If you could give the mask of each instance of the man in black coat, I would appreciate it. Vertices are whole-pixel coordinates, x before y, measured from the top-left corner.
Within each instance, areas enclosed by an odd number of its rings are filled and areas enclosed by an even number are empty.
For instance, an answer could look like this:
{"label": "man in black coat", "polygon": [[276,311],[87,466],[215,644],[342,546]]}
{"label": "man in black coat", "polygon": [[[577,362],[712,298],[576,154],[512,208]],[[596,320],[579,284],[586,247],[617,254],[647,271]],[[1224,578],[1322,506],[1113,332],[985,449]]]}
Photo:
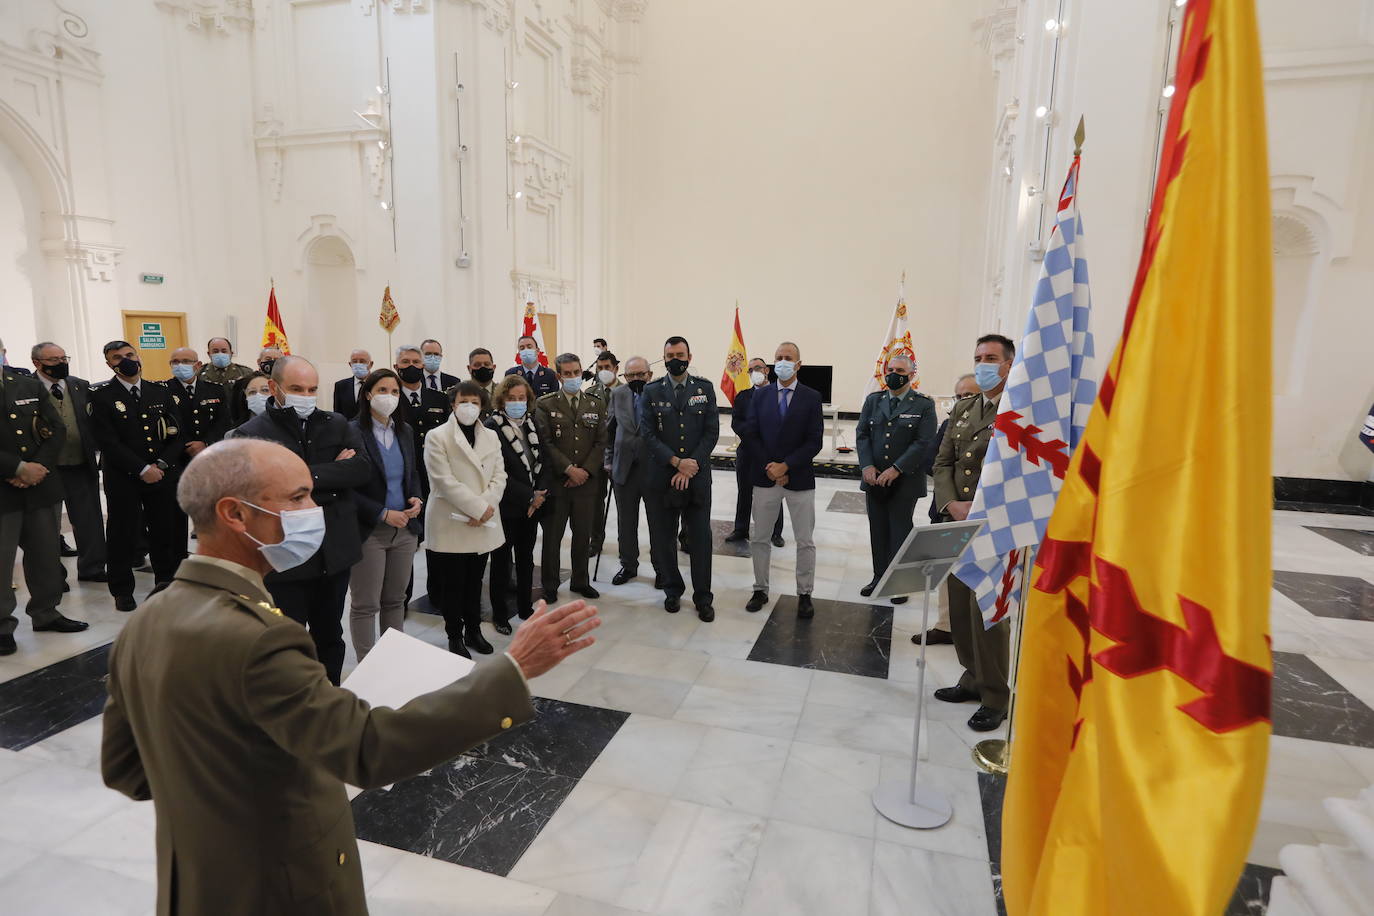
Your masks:
{"label": "man in black coat", "polygon": [[521,336],[517,342],[517,350],[519,358],[519,364],[506,370],[505,375],[522,374],[534,389],[537,398],[558,390],[560,386],[557,374],[552,369],[539,364],[539,347],[537,342],[532,336]]}
{"label": "man in black coat", "polygon": [[350,376],[334,382],[332,405],[335,412],[350,420],[354,419],[358,413],[357,396],[363,382],[373,369],[373,361],[368,351],[361,348],[352,350],[349,356]]}
{"label": "man in black coat", "polygon": [[[69,361],[64,349],[55,343],[46,341],[35,345],[31,354],[37,380],[46,388],[63,420],[66,437],[57,457],[56,473],[61,479],[67,515],[71,523],[77,551],[77,576],[80,581],[106,582],[106,540],[100,496],[100,483],[97,446],[90,419],[89,382],[69,374]],[[60,530],[62,503],[53,505]]]}
{"label": "man in black coat", "polygon": [[[396,347],[394,369],[400,380],[400,402],[396,413],[412,431],[419,473],[421,498],[427,502],[429,495],[429,482],[424,457],[424,443],[429,432],[444,425],[452,411],[452,396],[425,385],[425,373],[421,348],[409,343]],[[426,590],[431,605],[436,609],[441,606],[441,577],[435,573],[439,565],[433,551],[426,550]]]}
{"label": "man in black coat", "polygon": [[[173,377],[161,383],[170,393],[179,413],[181,427],[186,441],[183,453],[183,466],[208,446],[223,439],[229,427],[229,400],[223,385],[200,378],[200,372],[203,366],[193,348],[185,347],[172,350],[170,361]],[[179,533],[176,540],[181,547],[183,560],[188,554],[186,549],[189,521],[184,513],[178,513]]]}
{"label": "man in black coat", "polygon": [[339,684],[345,653],[342,619],[351,568],[363,555],[354,490],[368,484],[372,470],[356,426],[334,412],[317,409],[318,374],[314,366],[301,357],[283,356],[275,362],[270,385],[274,400],[263,413],[234,430],[233,436],[265,439],[279,443],[294,452],[309,466],[314,486],[312,499],[324,509],[325,531],[321,546],[309,560],[284,572],[273,572],[264,579],[276,605],[288,616],[308,627],[330,682]]}
{"label": "man in black coat", "polygon": [[[731,428],[737,438],[735,461],[737,492],[735,519],[731,533],[724,539],[728,542],[748,541],[749,537],[753,487],[747,447],[743,437],[743,430],[753,396],[759,389],[767,386],[769,382],[769,366],[762,358],[754,357],[749,364],[751,387],[736,394],[731,411]],[[783,511],[780,505],[776,522],[773,527],[771,541],[773,546],[780,548],[786,545],[782,537],[783,523]]]}

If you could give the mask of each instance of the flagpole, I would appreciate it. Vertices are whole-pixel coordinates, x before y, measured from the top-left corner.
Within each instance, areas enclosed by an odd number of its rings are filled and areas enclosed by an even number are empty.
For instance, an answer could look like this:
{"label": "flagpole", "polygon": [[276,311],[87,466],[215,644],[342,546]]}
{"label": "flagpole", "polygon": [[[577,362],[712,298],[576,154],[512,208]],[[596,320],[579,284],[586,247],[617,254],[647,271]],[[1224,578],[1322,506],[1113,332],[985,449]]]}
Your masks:
{"label": "flagpole", "polygon": [[1009,768],[1012,731],[1014,727],[1017,691],[1016,686],[1020,665],[1020,656],[1029,591],[1036,547],[1025,547],[1021,563],[1021,595],[1016,617],[1012,647],[1010,652],[1011,666],[1008,679],[1010,691],[1006,737],[989,739],[978,742],[973,748],[972,755],[974,762],[984,771],[998,775],[1005,775]]}

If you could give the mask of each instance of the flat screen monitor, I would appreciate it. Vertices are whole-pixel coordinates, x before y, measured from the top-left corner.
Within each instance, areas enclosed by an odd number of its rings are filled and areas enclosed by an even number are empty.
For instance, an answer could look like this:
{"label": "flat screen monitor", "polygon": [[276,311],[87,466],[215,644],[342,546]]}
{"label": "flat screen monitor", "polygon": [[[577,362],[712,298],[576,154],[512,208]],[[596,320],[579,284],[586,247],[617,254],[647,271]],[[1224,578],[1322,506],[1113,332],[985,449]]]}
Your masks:
{"label": "flat screen monitor", "polygon": [[824,404],[832,404],[833,372],[833,367],[829,365],[817,365],[803,364],[798,371],[798,382],[818,391]]}

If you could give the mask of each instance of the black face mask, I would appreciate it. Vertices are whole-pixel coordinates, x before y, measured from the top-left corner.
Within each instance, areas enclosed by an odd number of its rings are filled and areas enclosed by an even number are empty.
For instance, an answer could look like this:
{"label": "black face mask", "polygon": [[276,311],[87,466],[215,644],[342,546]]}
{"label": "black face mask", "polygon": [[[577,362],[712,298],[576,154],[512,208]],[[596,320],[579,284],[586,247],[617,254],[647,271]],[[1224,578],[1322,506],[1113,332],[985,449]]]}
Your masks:
{"label": "black face mask", "polygon": [[56,380],[61,380],[67,378],[69,373],[69,364],[64,362],[53,366],[43,366],[43,372],[49,377]]}
{"label": "black face mask", "polygon": [[665,361],[665,365],[669,373],[675,377],[683,375],[687,370],[689,366],[689,362],[685,360],[673,358]]}
{"label": "black face mask", "polygon": [[487,384],[494,378],[494,369],[489,367],[480,367],[475,369],[471,370],[472,376],[474,380],[482,384]]}
{"label": "black face mask", "polygon": [[627,382],[628,386],[632,392],[637,395],[642,393],[647,383],[645,379],[634,379]]}
{"label": "black face mask", "polygon": [[118,364],[114,367],[117,372],[127,378],[131,378],[137,375],[141,372],[141,363],[138,361],[126,356],[121,359]]}
{"label": "black face mask", "polygon": [[396,369],[397,374],[402,381],[408,384],[415,384],[423,380],[424,374],[424,370],[420,367],[412,366]]}
{"label": "black face mask", "polygon": [[276,359],[265,359],[259,362],[259,370],[264,374],[270,376],[272,372]]}
{"label": "black face mask", "polygon": [[890,372],[885,375],[885,381],[889,389],[894,391],[899,390],[907,385],[910,377],[893,372]]}

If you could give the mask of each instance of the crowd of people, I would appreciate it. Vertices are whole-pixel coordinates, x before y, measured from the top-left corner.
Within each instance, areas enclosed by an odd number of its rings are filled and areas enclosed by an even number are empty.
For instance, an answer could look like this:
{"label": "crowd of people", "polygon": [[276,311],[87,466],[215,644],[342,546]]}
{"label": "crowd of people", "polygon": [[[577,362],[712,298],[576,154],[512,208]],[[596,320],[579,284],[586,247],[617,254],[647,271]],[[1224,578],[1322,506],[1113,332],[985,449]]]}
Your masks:
{"label": "crowd of people", "polygon": [[[534,337],[518,338],[516,363],[499,376],[493,351],[480,347],[467,354],[466,379],[443,371],[444,351],[437,339],[396,347],[389,367],[377,367],[365,348],[348,354],[349,376],[333,383],[332,411],[320,405],[320,371],[306,358],[264,347],[252,366],[240,364],[231,341],[219,336],[206,342],[207,363],[190,347],[171,352],[171,379],[147,380],[137,347],[118,339],[102,347],[112,378],[94,384],[70,375],[68,352],[52,341],[31,348],[32,373],[6,366],[2,381],[9,422],[0,433],[0,463],[15,469],[0,490],[0,655],[15,652],[12,575],[15,551],[21,547],[34,629],[73,633],[87,627],[58,610],[66,579],[59,525],[64,504],[72,526],[78,580],[105,582],[119,612],[137,608],[135,570],[152,572],[152,595],[170,586],[194,536],[176,494],[180,474],[206,448],[224,439],[245,438],[279,443],[307,464],[317,510],[249,509],[279,517],[282,541],[257,545],[272,566],[265,583],[277,608],[306,627],[330,681],[338,684],[345,660],[344,609],[359,661],[387,628],[401,628],[415,592],[414,559],[424,545],[427,599],[444,617],[450,651],[464,655],[494,651],[482,630],[481,587],[487,579],[494,632],[511,635],[513,618],[528,619],[540,596],[553,606],[564,583],[563,546],[570,557],[569,592],[588,600],[600,597],[589,573],[604,544],[608,501],[617,500],[619,570],[610,579],[618,587],[640,575],[640,506],[648,520],[652,577],[667,613],[679,612],[688,587],[677,556],[688,553],[692,608],[704,623],[716,617],[712,587],[711,458],[721,431],[713,383],[693,372],[690,342],[674,335],[663,343],[661,378],[644,355],[621,360],[598,338],[588,364],[574,353],[558,353],[547,366]],[[867,396],[859,419],[856,442],[869,523],[873,578],[859,593],[868,596],[908,533],[929,472],[936,482],[932,520],[963,519],[968,513],[1014,346],[1005,338],[990,334],[978,341],[972,375],[938,435],[935,403],[912,384],[915,366],[907,356],[893,355],[885,368],[886,388]],[[738,496],[730,541],[748,541],[755,579],[744,611],[758,613],[770,604],[771,551],[782,546],[784,506],[794,534],[797,617],[815,615],[815,460],[823,441],[822,397],[798,381],[801,347],[788,340],[749,364],[752,387],[737,394],[731,412]],[[1006,627],[983,633],[972,594],[952,578],[948,590],[951,630],[967,675],[937,698],[981,705],[970,726],[994,729],[1006,714]]]}

